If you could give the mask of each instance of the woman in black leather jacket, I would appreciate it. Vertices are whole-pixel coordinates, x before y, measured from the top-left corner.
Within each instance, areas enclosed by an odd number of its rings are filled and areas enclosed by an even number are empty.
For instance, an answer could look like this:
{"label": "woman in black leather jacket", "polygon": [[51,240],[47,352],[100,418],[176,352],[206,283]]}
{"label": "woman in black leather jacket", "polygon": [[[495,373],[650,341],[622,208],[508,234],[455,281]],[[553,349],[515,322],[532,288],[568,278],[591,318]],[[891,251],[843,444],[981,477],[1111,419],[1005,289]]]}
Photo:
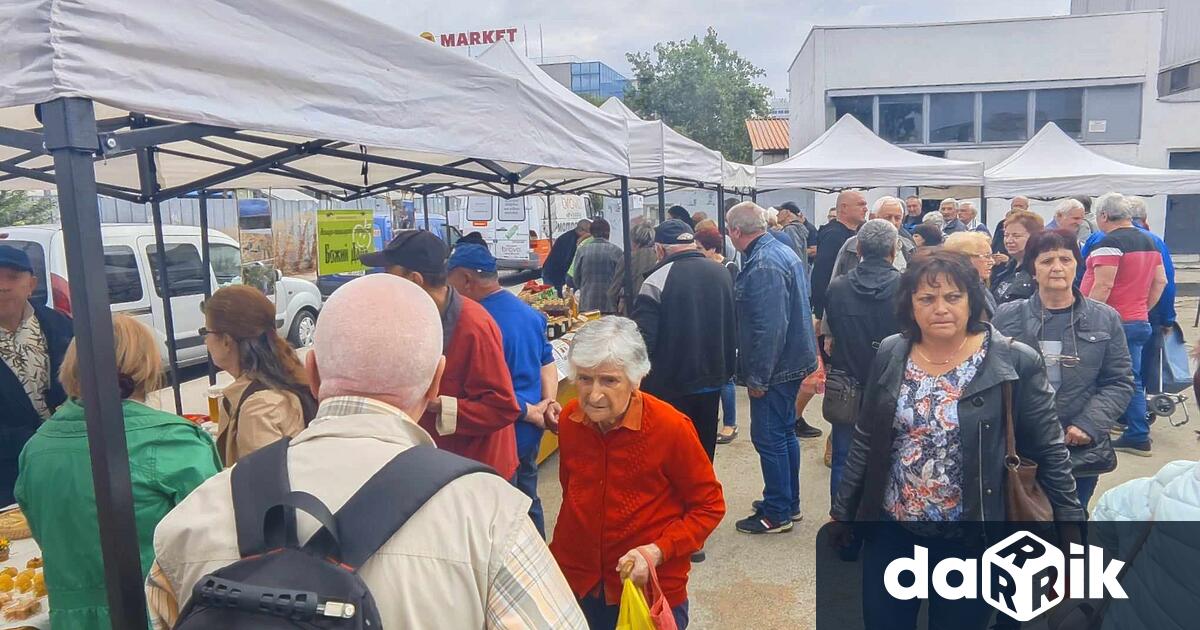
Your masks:
{"label": "woman in black leather jacket", "polygon": [[1003,265],[993,268],[990,287],[997,303],[1002,304],[1019,299],[1029,298],[1037,289],[1031,271],[1024,263],[1024,254],[1030,239],[1045,228],[1043,220],[1039,215],[1026,211],[1010,213],[1005,222],[1004,245],[1010,259]]}
{"label": "woman in black leather jacket", "polygon": [[[919,606],[890,597],[881,582],[889,560],[912,554],[914,544],[928,548],[931,567],[942,557],[978,557],[984,542],[948,528],[946,524],[983,521],[989,544],[999,541],[1000,533],[987,525],[1005,522],[1005,418],[1002,392],[1006,382],[1013,387],[1015,440],[1017,453],[1038,463],[1038,479],[1059,521],[1082,521],[1084,516],[1075,492],[1068,453],[1041,357],[1025,344],[1013,341],[983,322],[985,287],[967,257],[956,252],[934,251],[917,257],[902,276],[898,299],[901,333],[883,341],[872,368],[843,479],[830,513],[836,521],[892,524],[871,529],[863,548],[863,611],[867,629],[914,626]],[[930,627],[985,628],[991,609],[979,600],[944,600],[931,592],[929,609]]]}
{"label": "woman in black leather jacket", "polygon": [[1080,504],[1086,508],[1095,489],[1099,475],[1116,469],[1117,459],[1109,438],[1109,430],[1123,414],[1134,391],[1131,359],[1118,313],[1108,305],[1086,298],[1073,286],[1076,270],[1082,261],[1074,232],[1053,230],[1040,233],[1033,238],[1026,249],[1024,266],[1034,274],[1039,289],[1031,298],[1001,305],[992,323],[1001,332],[1029,345],[1041,353],[1047,366],[1048,379],[1055,390],[1055,405],[1070,453]]}

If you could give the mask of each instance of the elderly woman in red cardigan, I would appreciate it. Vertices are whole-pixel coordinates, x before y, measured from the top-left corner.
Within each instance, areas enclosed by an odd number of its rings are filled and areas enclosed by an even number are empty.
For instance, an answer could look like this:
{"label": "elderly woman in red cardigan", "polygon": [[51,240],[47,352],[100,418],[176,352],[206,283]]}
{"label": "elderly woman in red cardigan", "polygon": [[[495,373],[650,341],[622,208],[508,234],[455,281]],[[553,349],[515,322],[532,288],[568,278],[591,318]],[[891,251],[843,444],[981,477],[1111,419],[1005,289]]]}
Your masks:
{"label": "elderly woman in red cardigan", "polygon": [[634,583],[644,584],[650,574],[646,556],[654,563],[665,596],[681,630],[688,625],[687,580],[693,553],[699,550],[726,513],[722,490],[690,420],[670,405],[638,389],[650,366],[646,348],[634,321],[609,315],[581,328],[575,336],[568,359],[579,396],[563,409],[560,425],[560,478],[564,498],[550,548],[581,605],[592,630],[611,630],[616,624],[621,588],[619,565],[632,562]]}

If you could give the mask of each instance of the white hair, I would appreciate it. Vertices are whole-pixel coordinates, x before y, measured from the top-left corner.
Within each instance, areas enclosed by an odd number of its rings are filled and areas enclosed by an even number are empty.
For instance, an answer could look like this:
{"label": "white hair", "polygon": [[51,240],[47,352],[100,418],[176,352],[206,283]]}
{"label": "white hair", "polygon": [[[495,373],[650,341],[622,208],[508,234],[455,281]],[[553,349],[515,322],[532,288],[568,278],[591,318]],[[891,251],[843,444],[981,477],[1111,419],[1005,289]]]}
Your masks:
{"label": "white hair", "polygon": [[874,219],[866,222],[860,229],[857,235],[857,244],[859,253],[863,258],[872,257],[886,258],[894,253],[898,237],[898,231],[890,221],[883,219]]}
{"label": "white hair", "polygon": [[735,205],[726,213],[726,227],[730,230],[738,230],[746,234],[752,234],[765,231],[767,227],[766,213],[762,208],[752,201],[745,201]]}
{"label": "white hair", "polygon": [[902,211],[905,207],[905,202],[895,196],[883,196],[876,201],[871,212],[876,213],[882,210],[884,206],[891,204],[898,205]]}
{"label": "white hair", "polygon": [[1130,206],[1130,212],[1133,219],[1139,219],[1146,222],[1148,215],[1148,208],[1146,202],[1142,197],[1134,196],[1125,196]]}
{"label": "white hair", "polygon": [[1128,199],[1123,195],[1114,192],[1110,192],[1100,196],[1093,204],[1094,211],[1096,216],[1105,215],[1109,221],[1120,221],[1132,219],[1131,205]]}
{"label": "white hair", "polygon": [[1078,199],[1072,198],[1067,198],[1062,200],[1056,205],[1055,212],[1055,217],[1061,217],[1065,216],[1072,211],[1076,209],[1086,212],[1086,210],[1083,205]]}
{"label": "white hair", "polygon": [[958,205],[959,205],[957,200],[953,198],[947,198],[943,199],[939,205],[939,208],[948,204],[953,206],[957,209]]}
{"label": "white hair", "polygon": [[936,224],[939,228],[944,228],[945,224],[945,218],[938,212],[931,212],[926,214],[922,221],[926,223]]}
{"label": "white hair", "polygon": [[442,356],[442,324],[438,308],[426,292],[410,281],[388,274],[371,274],[354,280],[337,289],[325,303],[315,329],[313,347],[320,379],[319,399],[348,395],[368,397],[387,394],[405,408],[418,404],[428,390]]}
{"label": "white hair", "polygon": [[575,334],[568,355],[569,377],[575,380],[578,369],[593,369],[603,365],[612,365],[622,369],[631,382],[638,386],[651,369],[647,348],[635,322],[627,318],[616,316],[606,316],[582,326]]}

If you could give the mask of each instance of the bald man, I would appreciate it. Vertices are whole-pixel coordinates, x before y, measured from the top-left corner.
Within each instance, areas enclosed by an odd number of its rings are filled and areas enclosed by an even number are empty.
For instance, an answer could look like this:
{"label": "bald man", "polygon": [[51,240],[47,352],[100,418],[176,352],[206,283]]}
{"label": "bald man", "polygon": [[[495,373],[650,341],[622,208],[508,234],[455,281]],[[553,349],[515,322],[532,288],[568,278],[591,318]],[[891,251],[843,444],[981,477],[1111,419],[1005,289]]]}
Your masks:
{"label": "bald man", "polygon": [[[284,459],[290,490],[309,493],[335,513],[382,468],[414,447],[434,449],[433,439],[415,421],[437,397],[444,365],[441,315],[433,299],[414,283],[384,273],[361,277],[339,288],[324,305],[307,363],[309,377],[320,404],[315,420],[285,447]],[[446,628],[587,628],[573,594],[526,512],[531,501],[493,472],[472,472],[448,481],[410,517],[357,571],[373,595],[383,628],[427,627],[432,619]],[[160,523],[155,533],[156,562],[146,583],[155,627],[172,627],[179,608],[192,595],[194,585],[205,576],[241,557],[234,512],[232,476],[273,448],[266,447],[204,483]],[[418,486],[423,472],[442,480],[441,466],[462,463],[456,456],[434,450],[422,470],[409,472]],[[296,522],[298,540],[308,540],[317,530],[316,520],[304,517]],[[389,496],[401,502],[411,490],[406,484],[392,484]]]}

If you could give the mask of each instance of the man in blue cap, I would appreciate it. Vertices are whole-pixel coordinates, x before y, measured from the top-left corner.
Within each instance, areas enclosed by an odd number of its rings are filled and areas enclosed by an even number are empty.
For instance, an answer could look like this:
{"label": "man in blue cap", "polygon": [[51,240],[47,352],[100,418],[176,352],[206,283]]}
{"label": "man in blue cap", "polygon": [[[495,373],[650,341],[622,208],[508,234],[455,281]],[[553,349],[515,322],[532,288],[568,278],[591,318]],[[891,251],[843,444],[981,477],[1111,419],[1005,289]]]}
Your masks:
{"label": "man in blue cap", "polygon": [[18,472],[18,459],[23,446],[39,427],[66,398],[58,379],[59,366],[73,336],[72,320],[56,311],[29,301],[39,282],[28,255],[22,250],[0,244],[0,507],[14,503],[13,490]]}
{"label": "man in blue cap", "polygon": [[492,317],[500,329],[505,360],[511,376],[513,390],[525,415],[515,426],[518,466],[513,484],[531,498],[530,517],[540,533],[545,536],[543,510],[537,491],[537,459],[544,429],[556,427],[561,406],[557,401],[558,375],[552,350],[546,336],[547,318],[500,285],[497,273],[496,259],[484,245],[459,243],[448,260],[448,282],[456,291],[480,304]]}

